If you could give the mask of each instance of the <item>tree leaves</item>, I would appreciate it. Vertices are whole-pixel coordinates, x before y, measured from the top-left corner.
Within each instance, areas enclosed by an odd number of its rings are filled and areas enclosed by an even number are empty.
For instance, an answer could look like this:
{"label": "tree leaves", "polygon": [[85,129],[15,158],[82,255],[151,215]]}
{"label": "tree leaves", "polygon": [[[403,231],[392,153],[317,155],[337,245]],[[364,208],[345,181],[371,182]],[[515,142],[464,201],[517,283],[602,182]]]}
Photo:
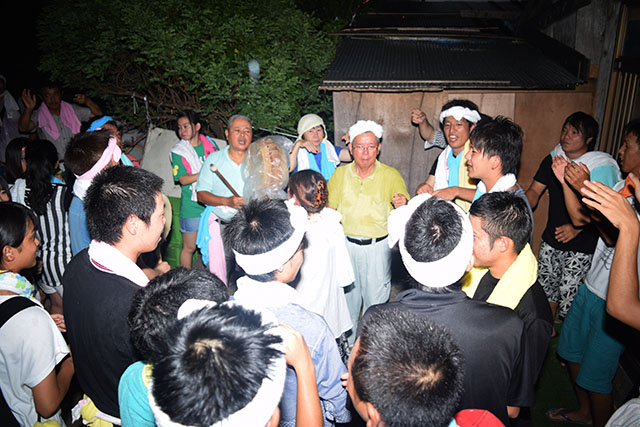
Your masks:
{"label": "tree leaves", "polygon": [[[179,111],[189,108],[197,110],[218,130],[231,114],[241,113],[252,117],[255,127],[271,128],[275,126],[294,129],[301,115],[311,112],[322,114],[328,121],[331,108],[330,96],[317,90],[322,77],[335,53],[335,42],[321,30],[323,23],[297,8],[293,0],[270,0],[237,2],[229,0],[196,1],[157,0],[152,3],[142,0],[74,0],[53,0],[44,10],[38,25],[39,43],[42,54],[41,71],[47,71],[65,87],[77,88],[100,100],[107,106],[104,111],[130,123],[144,121],[144,115],[133,116],[131,96],[148,98],[151,110],[152,120],[157,123],[170,119]],[[260,78],[257,84],[249,78],[248,63],[253,58],[260,63]]]}

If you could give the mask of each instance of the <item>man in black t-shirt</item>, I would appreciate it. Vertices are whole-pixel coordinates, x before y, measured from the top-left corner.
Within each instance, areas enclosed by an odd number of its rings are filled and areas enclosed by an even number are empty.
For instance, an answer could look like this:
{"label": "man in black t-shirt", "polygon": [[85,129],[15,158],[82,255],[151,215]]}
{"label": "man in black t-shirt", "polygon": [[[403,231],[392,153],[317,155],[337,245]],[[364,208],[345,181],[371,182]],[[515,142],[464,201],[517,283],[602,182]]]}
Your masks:
{"label": "man in black t-shirt", "polygon": [[[129,340],[128,314],[133,297],[140,288],[147,285],[149,278],[135,263],[140,255],[154,250],[160,241],[165,222],[164,213],[164,204],[161,192],[163,182],[161,178],[143,169],[124,166],[113,166],[102,171],[94,178],[85,198],[86,217],[92,241],[88,249],[83,250],[73,257],[66,269],[63,277],[64,293],[64,316],[68,333],[68,340],[74,360],[76,376],[83,391],[90,399],[83,399],[84,404],[95,406],[98,411],[97,418],[114,423],[119,422],[118,383],[122,374],[128,366],[137,360]],[[162,263],[156,267],[156,273],[168,270],[168,264]]]}
{"label": "man in black t-shirt", "polygon": [[534,398],[532,371],[529,366],[524,325],[521,319],[511,310],[484,302],[470,299],[461,289],[461,278],[470,265],[473,246],[473,231],[468,218],[462,209],[453,203],[428,194],[420,194],[412,199],[407,205],[396,209],[389,215],[389,245],[398,244],[402,260],[413,281],[414,288],[399,293],[394,302],[372,306],[365,314],[361,323],[366,326],[368,317],[381,310],[396,309],[413,312],[430,319],[448,330],[461,349],[465,360],[464,390],[459,409],[488,409],[505,424],[518,415],[520,407],[532,406]]}
{"label": "man in black t-shirt", "polygon": [[539,269],[539,280],[547,296],[554,318],[564,319],[570,308],[573,300],[589,269],[598,238],[598,232],[594,225],[585,220],[580,224],[574,224],[567,208],[575,195],[574,190],[562,179],[558,179],[553,169],[553,164],[563,159],[572,163],[582,163],[588,167],[592,179],[611,187],[619,180],[619,170],[616,178],[615,161],[605,161],[608,154],[596,151],[592,151],[595,145],[599,127],[597,121],[591,116],[583,112],[575,112],[567,117],[563,125],[558,144],[542,161],[526,193],[531,207],[535,209],[544,192],[548,189],[549,195],[548,220],[543,233],[538,255]]}
{"label": "man in black t-shirt", "polygon": [[469,216],[474,235],[474,267],[465,278],[463,289],[472,299],[485,301],[513,309],[524,322],[527,338],[527,356],[531,361],[530,366],[534,374],[532,380],[536,380],[545,358],[553,327],[552,314],[544,292],[537,280],[537,260],[531,250],[528,240],[532,227],[529,212],[525,202],[518,196],[506,192],[487,193],[473,203],[470,209]]}

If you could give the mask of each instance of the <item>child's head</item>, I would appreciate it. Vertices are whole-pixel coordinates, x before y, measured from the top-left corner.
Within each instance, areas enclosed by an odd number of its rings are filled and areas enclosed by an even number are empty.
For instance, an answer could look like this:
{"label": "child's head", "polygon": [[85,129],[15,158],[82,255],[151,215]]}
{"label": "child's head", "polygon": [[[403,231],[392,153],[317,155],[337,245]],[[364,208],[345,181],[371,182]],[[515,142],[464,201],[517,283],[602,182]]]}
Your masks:
{"label": "child's head", "polygon": [[15,202],[1,202],[0,207],[0,268],[17,273],[24,269],[33,267],[36,263],[36,253],[39,242],[36,236],[37,224],[37,219],[33,212],[23,205]]}
{"label": "child's head", "polygon": [[234,252],[237,264],[242,267],[246,274],[255,280],[262,282],[277,280],[288,283],[294,279],[302,263],[303,258],[302,250],[307,218],[307,212],[302,208],[278,199],[254,199],[244,205],[225,228],[223,235],[225,242]]}
{"label": "child's head", "polygon": [[26,204],[38,215],[46,214],[47,204],[50,200],[53,193],[53,188],[51,183],[51,179],[54,174],[58,164],[58,156],[56,148],[54,144],[47,140],[38,140],[29,143],[26,148],[25,153],[27,168],[25,176],[27,186],[29,190],[26,195]]}
{"label": "child's head", "polygon": [[193,299],[212,301],[222,303],[228,299],[227,289],[223,282],[213,274],[206,270],[178,267],[151,280],[147,286],[139,289],[133,299],[130,310],[128,319],[130,330],[130,337],[134,350],[143,359],[153,362],[157,359],[166,338],[166,333],[169,327],[176,321],[179,308],[186,300]]}
{"label": "child's head", "polygon": [[111,130],[103,129],[77,135],[72,138],[67,147],[65,154],[65,166],[71,170],[74,175],[79,176],[90,170],[100,159],[107,146],[112,135]]}
{"label": "child's head", "polygon": [[9,183],[13,183],[17,179],[23,177],[26,170],[25,149],[26,145],[29,143],[29,139],[24,137],[18,137],[9,142],[5,150],[5,158],[7,174],[7,179]]}
{"label": "child's head", "polygon": [[0,175],[0,202],[6,202],[11,200],[11,196],[9,187],[7,182],[4,177]]}
{"label": "child's head", "polygon": [[[495,156],[500,162],[500,175],[512,174],[517,175],[522,151],[522,142],[523,132],[520,126],[506,117],[498,116],[493,119],[488,120],[484,120],[474,128],[470,135],[472,157],[479,153],[486,161]],[[477,160],[473,162],[473,170],[468,164],[469,170],[469,176],[473,178],[484,179],[484,173]]]}
{"label": "child's head", "polygon": [[122,149],[122,140],[121,136],[120,129],[116,121],[110,116],[105,115],[94,119],[89,125],[85,132],[93,132],[99,130],[108,130],[116,139],[118,144]]}
{"label": "child's head", "polygon": [[286,367],[281,333],[275,316],[268,311],[258,312],[236,304],[225,303],[216,307],[207,307],[197,310],[178,320],[168,329],[161,357],[154,363],[150,384],[150,404],[159,425],[182,425],[269,426],[278,424],[279,412],[277,408],[282,394],[286,372]]}
{"label": "child's head", "polygon": [[191,110],[186,110],[177,116],[177,129],[176,131],[177,135],[180,139],[189,141],[195,137],[197,137],[199,131],[201,127],[201,121],[199,115],[195,112]]}
{"label": "child's head", "polygon": [[290,177],[289,184],[289,198],[294,197],[300,205],[309,213],[316,213],[321,211],[326,205],[328,198],[327,182],[323,176],[318,172],[309,169],[297,172]]}

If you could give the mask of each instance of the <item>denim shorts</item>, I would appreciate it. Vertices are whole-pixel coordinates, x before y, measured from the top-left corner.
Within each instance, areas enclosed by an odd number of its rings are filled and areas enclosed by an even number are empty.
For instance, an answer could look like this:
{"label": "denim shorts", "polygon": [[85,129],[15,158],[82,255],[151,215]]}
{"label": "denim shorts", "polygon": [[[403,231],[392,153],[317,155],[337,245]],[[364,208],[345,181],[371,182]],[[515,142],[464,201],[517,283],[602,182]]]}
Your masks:
{"label": "denim shorts", "polygon": [[195,233],[197,232],[199,227],[200,217],[192,218],[182,218],[181,216],[180,221],[180,232],[185,233]]}

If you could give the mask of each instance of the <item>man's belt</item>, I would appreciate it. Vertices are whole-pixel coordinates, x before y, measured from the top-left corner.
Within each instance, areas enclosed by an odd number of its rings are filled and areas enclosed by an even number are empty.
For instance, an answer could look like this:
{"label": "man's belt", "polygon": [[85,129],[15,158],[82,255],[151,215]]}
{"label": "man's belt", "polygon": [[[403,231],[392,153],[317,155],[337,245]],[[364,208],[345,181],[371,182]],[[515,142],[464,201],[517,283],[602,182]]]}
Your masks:
{"label": "man's belt", "polygon": [[348,236],[345,236],[348,241],[355,244],[363,246],[364,245],[370,245],[370,244],[379,242],[385,240],[388,236],[389,235],[385,235],[385,236],[377,238],[359,239]]}

